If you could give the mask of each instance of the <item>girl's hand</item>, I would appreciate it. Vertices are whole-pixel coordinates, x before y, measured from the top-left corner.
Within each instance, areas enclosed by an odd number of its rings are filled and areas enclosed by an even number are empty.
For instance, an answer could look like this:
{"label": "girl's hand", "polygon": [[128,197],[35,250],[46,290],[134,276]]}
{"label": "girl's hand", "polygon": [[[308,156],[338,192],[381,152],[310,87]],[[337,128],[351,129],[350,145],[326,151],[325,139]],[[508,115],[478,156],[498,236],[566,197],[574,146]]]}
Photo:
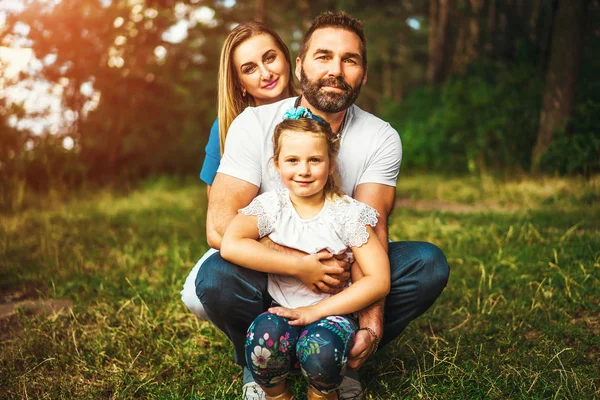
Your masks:
{"label": "girl's hand", "polygon": [[315,293],[319,293],[323,292],[328,293],[331,291],[331,287],[335,287],[341,284],[340,280],[329,275],[341,274],[345,272],[344,269],[338,266],[328,266],[323,264],[321,261],[333,258],[332,254],[328,252],[321,252],[316,254],[310,254],[305,256],[300,259],[299,270],[295,275],[300,280]]}
{"label": "girl's hand", "polygon": [[269,312],[278,316],[284,317],[289,320],[289,325],[294,326],[305,326],[322,318],[315,306],[306,306],[293,309],[284,307],[272,307],[268,309]]}

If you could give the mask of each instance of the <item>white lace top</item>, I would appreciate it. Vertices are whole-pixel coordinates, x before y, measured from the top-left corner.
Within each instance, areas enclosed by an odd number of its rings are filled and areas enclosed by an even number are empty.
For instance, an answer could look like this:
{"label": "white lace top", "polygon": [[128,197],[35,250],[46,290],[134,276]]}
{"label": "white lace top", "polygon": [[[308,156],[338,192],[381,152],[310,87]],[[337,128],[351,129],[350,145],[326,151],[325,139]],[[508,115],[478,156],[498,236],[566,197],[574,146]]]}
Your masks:
{"label": "white lace top", "polygon": [[[258,226],[260,238],[267,236],[277,244],[296,249],[312,254],[324,249],[334,254],[344,253],[352,247],[358,247],[367,242],[369,236],[366,229],[366,225],[375,226],[379,215],[375,209],[348,196],[331,201],[326,200],[322,209],[317,215],[309,219],[303,219],[298,215],[291,202],[288,189],[283,188],[263,193],[255,198],[249,205],[238,211],[246,215],[254,215],[258,217]],[[316,294],[309,289],[299,280],[291,276],[273,274],[269,274],[268,287],[269,294],[280,305],[291,308],[312,305],[329,296],[325,294]]]}

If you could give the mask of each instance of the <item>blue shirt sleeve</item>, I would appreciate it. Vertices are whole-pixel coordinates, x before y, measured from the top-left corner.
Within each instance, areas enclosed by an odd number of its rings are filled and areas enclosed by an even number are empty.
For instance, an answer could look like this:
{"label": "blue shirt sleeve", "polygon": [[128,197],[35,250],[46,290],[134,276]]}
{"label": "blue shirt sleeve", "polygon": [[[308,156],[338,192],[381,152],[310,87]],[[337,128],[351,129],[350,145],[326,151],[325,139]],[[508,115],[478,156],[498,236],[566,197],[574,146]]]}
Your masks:
{"label": "blue shirt sleeve", "polygon": [[220,164],[220,144],[218,119],[216,119],[211,128],[208,142],[205,148],[206,153],[203,165],[200,174],[200,179],[208,185],[212,185],[213,182]]}

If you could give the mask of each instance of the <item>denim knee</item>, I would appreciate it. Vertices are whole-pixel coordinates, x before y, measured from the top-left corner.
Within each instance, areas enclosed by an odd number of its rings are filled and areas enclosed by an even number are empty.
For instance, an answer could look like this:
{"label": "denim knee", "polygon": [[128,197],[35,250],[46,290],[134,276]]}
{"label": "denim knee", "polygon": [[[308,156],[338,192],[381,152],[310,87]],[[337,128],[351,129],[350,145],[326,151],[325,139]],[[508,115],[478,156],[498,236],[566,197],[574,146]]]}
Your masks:
{"label": "denim knee", "polygon": [[424,268],[427,270],[428,279],[424,280],[423,284],[427,287],[423,289],[428,289],[435,293],[441,292],[445,287],[448,281],[450,270],[447,260],[443,252],[436,246],[430,243],[424,243],[419,247]]}
{"label": "denim knee", "polygon": [[196,278],[196,293],[206,310],[218,310],[223,315],[227,315],[229,311],[234,311],[240,307],[240,297],[248,297],[249,292],[251,297],[260,297],[249,283],[240,288],[239,284],[239,275],[235,269],[242,269],[225,260],[217,253],[210,257],[200,269]]}
{"label": "denim knee", "polygon": [[[225,296],[225,292],[222,288],[221,279],[215,279],[216,275],[207,273],[208,268],[205,267],[200,269],[196,278],[196,294],[204,306],[208,307],[214,304],[220,304],[219,308],[223,310],[227,308],[227,297],[231,296]],[[221,300],[223,300],[223,304],[221,304]]]}
{"label": "denim knee", "polygon": [[436,246],[430,243],[422,243],[419,247],[420,261],[420,266],[419,271],[416,276],[416,295],[415,310],[417,315],[426,311],[436,300],[440,295],[447,284],[449,276],[449,266],[443,252]]}

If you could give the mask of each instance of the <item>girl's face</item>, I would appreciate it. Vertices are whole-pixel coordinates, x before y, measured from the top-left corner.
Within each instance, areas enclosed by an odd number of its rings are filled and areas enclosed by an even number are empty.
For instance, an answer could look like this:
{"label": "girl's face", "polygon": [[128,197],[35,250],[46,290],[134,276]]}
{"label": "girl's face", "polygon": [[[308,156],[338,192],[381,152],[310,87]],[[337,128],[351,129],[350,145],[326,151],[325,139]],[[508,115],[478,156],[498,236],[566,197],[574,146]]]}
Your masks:
{"label": "girl's face", "polygon": [[272,37],[267,34],[259,34],[248,39],[239,45],[233,53],[233,61],[236,72],[242,85],[255,100],[256,105],[269,104],[289,97],[288,84],[290,78],[288,62]]}
{"label": "girl's face", "polygon": [[326,139],[309,132],[299,132],[286,130],[281,133],[279,157],[274,161],[283,183],[289,190],[293,201],[293,196],[307,200],[319,200],[324,198],[323,188],[327,182],[331,170],[331,166]]}

